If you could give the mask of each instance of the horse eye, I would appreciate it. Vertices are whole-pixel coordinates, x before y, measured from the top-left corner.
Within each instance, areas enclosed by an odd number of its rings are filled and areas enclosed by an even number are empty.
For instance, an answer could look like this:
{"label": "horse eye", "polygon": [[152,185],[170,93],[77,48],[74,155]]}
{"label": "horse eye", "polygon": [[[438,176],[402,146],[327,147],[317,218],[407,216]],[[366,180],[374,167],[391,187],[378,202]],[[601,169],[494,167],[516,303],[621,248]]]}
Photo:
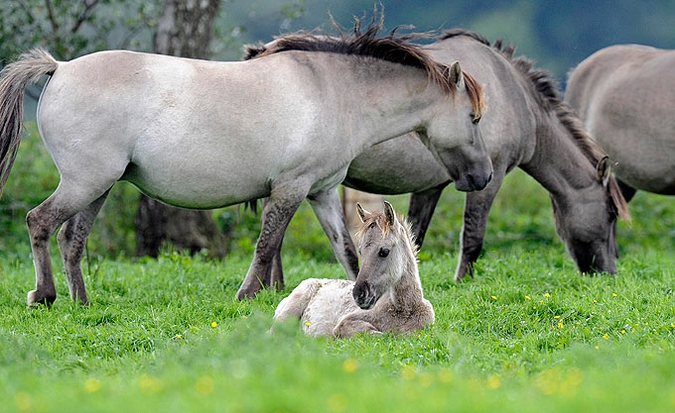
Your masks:
{"label": "horse eye", "polygon": [[378,253],[378,256],[383,258],[388,256],[390,251],[386,248],[381,248]]}

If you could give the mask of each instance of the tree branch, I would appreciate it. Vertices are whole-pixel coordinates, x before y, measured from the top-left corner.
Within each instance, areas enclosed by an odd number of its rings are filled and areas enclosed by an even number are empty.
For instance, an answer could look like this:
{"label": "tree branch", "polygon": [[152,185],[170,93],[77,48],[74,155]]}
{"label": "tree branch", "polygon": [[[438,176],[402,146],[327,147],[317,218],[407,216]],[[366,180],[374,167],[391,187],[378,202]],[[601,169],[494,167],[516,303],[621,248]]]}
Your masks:
{"label": "tree branch", "polygon": [[76,33],[79,29],[83,22],[87,20],[91,14],[92,11],[97,4],[98,4],[99,0],[88,0],[90,1],[84,0],[85,8],[79,16],[76,21],[70,29],[71,33]]}
{"label": "tree branch", "polygon": [[32,23],[36,21],[35,17],[32,12],[30,6],[26,4],[25,0],[18,0],[20,5],[24,10],[29,19],[29,23]]}
{"label": "tree branch", "polygon": [[47,9],[48,13],[48,16],[54,33],[58,38],[59,25],[57,21],[53,12],[52,3],[51,5],[51,0],[45,0],[45,5]]}

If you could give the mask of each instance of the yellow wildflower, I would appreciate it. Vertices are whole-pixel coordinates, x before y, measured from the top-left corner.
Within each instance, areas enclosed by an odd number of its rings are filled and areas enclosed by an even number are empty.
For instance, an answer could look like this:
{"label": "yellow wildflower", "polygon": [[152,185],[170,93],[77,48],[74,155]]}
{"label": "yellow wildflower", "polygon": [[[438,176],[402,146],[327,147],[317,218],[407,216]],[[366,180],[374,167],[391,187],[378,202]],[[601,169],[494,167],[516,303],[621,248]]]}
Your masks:
{"label": "yellow wildflower", "polygon": [[99,379],[95,378],[89,378],[89,379],[85,381],[84,387],[87,392],[90,393],[94,393],[98,392],[101,388],[101,382]]}
{"label": "yellow wildflower", "polygon": [[343,370],[347,373],[353,373],[357,370],[358,366],[358,362],[355,359],[349,358],[344,361],[342,366]]}

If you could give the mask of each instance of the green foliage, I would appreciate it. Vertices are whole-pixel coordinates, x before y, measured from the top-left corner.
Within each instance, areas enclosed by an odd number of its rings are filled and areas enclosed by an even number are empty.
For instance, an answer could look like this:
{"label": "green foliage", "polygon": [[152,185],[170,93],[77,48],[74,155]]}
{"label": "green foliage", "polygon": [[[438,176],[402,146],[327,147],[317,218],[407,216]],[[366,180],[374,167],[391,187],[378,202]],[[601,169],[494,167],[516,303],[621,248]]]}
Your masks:
{"label": "green foliage", "polygon": [[151,1],[129,0],[114,1],[108,0],[94,1],[23,0],[19,1],[4,2],[0,12],[0,61],[7,63],[29,48],[39,46],[47,48],[59,59],[71,59],[80,55],[102,49],[121,48],[136,48],[140,46],[139,39],[146,38],[145,50],[148,50],[149,31],[156,25],[156,18],[160,1],[156,0]]}

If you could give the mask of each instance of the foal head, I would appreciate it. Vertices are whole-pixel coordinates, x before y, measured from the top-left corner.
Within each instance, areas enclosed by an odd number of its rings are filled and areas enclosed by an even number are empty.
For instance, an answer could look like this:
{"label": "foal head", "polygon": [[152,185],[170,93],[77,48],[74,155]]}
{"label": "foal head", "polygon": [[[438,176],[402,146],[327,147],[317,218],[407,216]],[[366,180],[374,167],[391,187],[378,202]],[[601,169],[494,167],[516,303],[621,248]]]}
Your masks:
{"label": "foal head", "polygon": [[391,204],[385,201],[383,212],[369,212],[365,210],[357,203],[357,208],[362,224],[357,233],[359,251],[362,258],[362,266],[357,276],[353,291],[353,296],[358,306],[364,309],[371,309],[383,295],[393,290],[395,286],[406,279],[411,279],[415,283],[420,284],[416,268],[416,258],[417,248],[413,240],[407,222],[399,220]]}

